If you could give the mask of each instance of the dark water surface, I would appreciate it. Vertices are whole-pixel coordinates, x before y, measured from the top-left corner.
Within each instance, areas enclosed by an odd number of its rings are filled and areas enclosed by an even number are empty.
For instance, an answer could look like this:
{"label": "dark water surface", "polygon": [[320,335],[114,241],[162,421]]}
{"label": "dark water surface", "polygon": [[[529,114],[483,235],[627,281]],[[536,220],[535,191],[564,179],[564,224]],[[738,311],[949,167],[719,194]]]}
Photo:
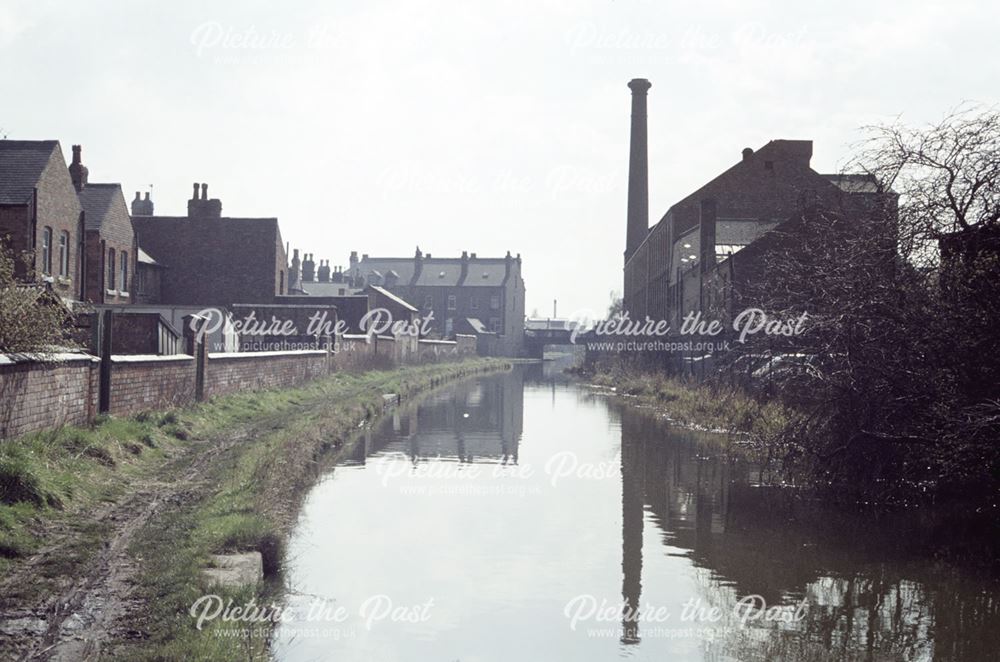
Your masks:
{"label": "dark water surface", "polygon": [[[308,497],[290,545],[288,614],[294,616],[279,628],[274,647],[277,660],[495,661],[686,660],[1000,660],[1000,593],[995,579],[960,560],[964,542],[982,534],[922,509],[878,515],[832,509],[787,491],[760,487],[754,467],[725,458],[719,437],[682,430],[532,366],[509,373],[452,384],[403,407],[369,433],[353,459],[327,471]],[[967,556],[983,555],[973,544]]]}

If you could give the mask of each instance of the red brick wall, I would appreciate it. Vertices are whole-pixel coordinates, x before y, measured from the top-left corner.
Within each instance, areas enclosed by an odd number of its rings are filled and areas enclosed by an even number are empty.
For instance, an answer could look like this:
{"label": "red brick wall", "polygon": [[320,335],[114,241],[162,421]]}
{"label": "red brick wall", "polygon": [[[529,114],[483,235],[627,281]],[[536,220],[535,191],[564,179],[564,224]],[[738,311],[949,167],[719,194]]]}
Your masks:
{"label": "red brick wall", "polygon": [[[43,229],[47,226],[52,228],[52,261],[53,289],[61,296],[72,299],[79,299],[81,274],[79,262],[80,224],[82,209],[65,162],[59,149],[55,149],[39,180],[36,237],[36,268],[40,278],[42,270],[42,259],[41,250]],[[69,277],[64,279],[58,277],[59,262],[58,258],[59,236],[64,230],[69,236]]]}
{"label": "red brick wall", "polygon": [[[125,416],[144,411],[164,409],[185,405],[194,401],[195,387],[195,360],[190,356],[179,355],[168,357],[112,357],[110,413],[119,416]],[[143,358],[148,359],[137,361],[133,358]]]}
{"label": "red brick wall", "polygon": [[301,351],[297,352],[268,352],[224,354],[210,354],[207,362],[205,378],[205,398],[214,397],[238,391],[267,389],[294,385],[320,377],[328,373],[327,356],[326,351]]}
{"label": "red brick wall", "polygon": [[97,406],[99,363],[88,357],[63,361],[38,361],[10,363],[0,354],[0,398],[0,438],[12,437],[44,429],[53,429],[65,425],[82,425],[92,420]]}

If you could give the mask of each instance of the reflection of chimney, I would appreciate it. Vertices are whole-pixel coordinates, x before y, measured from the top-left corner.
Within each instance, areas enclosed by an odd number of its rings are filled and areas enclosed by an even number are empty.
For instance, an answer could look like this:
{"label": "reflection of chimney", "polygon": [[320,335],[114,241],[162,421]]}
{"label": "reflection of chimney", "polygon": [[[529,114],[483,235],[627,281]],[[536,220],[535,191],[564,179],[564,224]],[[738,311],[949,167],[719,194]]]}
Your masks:
{"label": "reflection of chimney", "polygon": [[88,181],[88,169],[82,163],[81,153],[82,149],[80,145],[72,145],[73,160],[69,168],[72,181],[77,191],[81,191],[86,185]]}
{"label": "reflection of chimney", "polygon": [[625,256],[626,261],[642,242],[648,231],[649,214],[648,209],[647,104],[647,92],[652,85],[645,79],[633,79],[628,85],[632,92],[630,147],[627,213],[627,230]]}

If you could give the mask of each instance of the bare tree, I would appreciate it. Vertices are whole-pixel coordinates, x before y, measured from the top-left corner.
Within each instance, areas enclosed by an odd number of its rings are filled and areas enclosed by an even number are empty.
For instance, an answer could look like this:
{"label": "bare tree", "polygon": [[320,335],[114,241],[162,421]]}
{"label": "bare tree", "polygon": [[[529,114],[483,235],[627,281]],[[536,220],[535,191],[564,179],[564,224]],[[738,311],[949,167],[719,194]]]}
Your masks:
{"label": "bare tree", "polygon": [[[928,128],[914,130],[898,124],[868,128],[871,136],[851,168],[871,174],[875,195],[845,197],[838,202],[825,201],[773,232],[763,258],[765,275],[742,293],[746,301],[784,318],[809,312],[808,332],[792,338],[755,338],[737,351],[745,357],[780,356],[766,380],[755,383],[766,395],[782,397],[801,413],[766,451],[801,470],[804,466],[829,485],[859,487],[879,495],[923,489],[995,492],[1000,474],[1000,402],[995,387],[1000,381],[1000,299],[996,285],[1000,280],[1000,213],[997,194],[1000,183],[1000,117],[995,110],[965,109]],[[942,260],[937,246],[955,242],[957,256]]]}

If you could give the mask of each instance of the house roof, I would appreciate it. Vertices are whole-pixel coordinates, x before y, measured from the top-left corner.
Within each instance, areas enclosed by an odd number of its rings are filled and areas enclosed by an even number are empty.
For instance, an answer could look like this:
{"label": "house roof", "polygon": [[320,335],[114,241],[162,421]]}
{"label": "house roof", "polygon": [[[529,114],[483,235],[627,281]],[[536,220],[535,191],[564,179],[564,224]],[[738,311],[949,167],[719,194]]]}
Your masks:
{"label": "house roof", "polygon": [[52,140],[35,141],[23,140],[0,140],[0,204],[24,204],[30,201],[33,192],[54,151],[59,147],[58,141]]}
{"label": "house roof", "polygon": [[109,217],[117,195],[121,195],[121,188],[119,183],[88,183],[77,193],[84,211],[85,225],[85,230],[100,230],[104,221]]}
{"label": "house roof", "polygon": [[357,293],[356,289],[351,287],[348,283],[343,282],[325,281],[300,281],[301,289],[307,294],[313,296],[341,296],[352,295]]}
{"label": "house roof", "polygon": [[486,287],[497,287],[502,286],[507,275],[506,258],[467,258],[468,269],[464,280],[462,282],[462,258],[422,258],[420,275],[414,283],[415,258],[400,258],[366,257],[361,260],[358,266],[358,275],[370,281],[372,276],[382,277],[394,272],[400,285],[414,285],[423,287],[442,286],[452,287],[456,285]]}
{"label": "house roof", "polygon": [[489,330],[483,322],[477,318],[465,318],[467,322],[474,332],[478,334],[482,334],[489,333]]}
{"label": "house roof", "polygon": [[848,193],[875,193],[879,192],[878,183],[873,175],[865,174],[840,174],[825,174],[821,175],[842,190]]}
{"label": "house roof", "polygon": [[137,258],[138,262],[142,263],[156,266],[160,266],[158,262],[153,258],[145,251],[141,248],[139,248]]}
{"label": "house roof", "polygon": [[462,267],[460,261],[456,259],[425,259],[422,263],[421,273],[414,284],[418,286],[457,286],[461,278]]}
{"label": "house roof", "polygon": [[414,273],[414,258],[366,257],[361,260],[358,266],[359,270],[358,275],[368,280],[372,272],[376,271],[383,275],[389,274],[389,272],[396,272],[399,284],[409,284],[413,277]]}
{"label": "house roof", "polygon": [[412,312],[418,312],[418,309],[406,301],[390,292],[384,288],[377,286],[370,286],[373,290],[402,306],[406,309]]}

